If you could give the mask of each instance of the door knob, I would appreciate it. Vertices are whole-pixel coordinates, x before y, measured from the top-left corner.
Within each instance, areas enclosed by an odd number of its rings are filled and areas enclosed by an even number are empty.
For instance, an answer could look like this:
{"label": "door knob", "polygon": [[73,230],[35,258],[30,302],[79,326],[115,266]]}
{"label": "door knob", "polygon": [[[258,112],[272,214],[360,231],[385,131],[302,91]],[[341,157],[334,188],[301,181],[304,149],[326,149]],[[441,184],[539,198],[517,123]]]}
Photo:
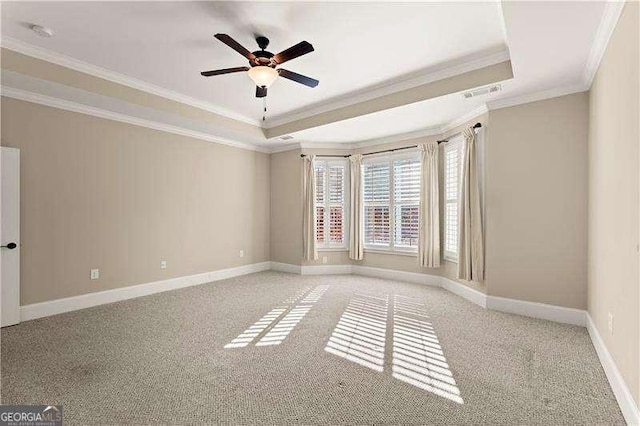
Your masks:
{"label": "door knob", "polygon": [[17,246],[17,244],[13,242],[12,242],[5,245],[0,246],[0,248],[7,248],[11,250],[16,248]]}

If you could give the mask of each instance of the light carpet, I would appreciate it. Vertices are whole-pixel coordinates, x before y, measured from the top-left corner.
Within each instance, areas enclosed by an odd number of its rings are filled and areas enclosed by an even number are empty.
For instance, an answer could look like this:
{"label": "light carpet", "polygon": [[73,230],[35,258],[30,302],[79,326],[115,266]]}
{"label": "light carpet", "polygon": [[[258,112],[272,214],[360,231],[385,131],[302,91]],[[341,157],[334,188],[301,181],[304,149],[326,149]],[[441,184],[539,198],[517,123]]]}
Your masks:
{"label": "light carpet", "polygon": [[35,320],[2,330],[2,404],[63,404],[66,424],[166,423],[175,424],[212,423],[253,424],[619,424],[625,423],[585,328],[554,323],[482,309],[440,288],[358,276],[300,276],[269,271]]}

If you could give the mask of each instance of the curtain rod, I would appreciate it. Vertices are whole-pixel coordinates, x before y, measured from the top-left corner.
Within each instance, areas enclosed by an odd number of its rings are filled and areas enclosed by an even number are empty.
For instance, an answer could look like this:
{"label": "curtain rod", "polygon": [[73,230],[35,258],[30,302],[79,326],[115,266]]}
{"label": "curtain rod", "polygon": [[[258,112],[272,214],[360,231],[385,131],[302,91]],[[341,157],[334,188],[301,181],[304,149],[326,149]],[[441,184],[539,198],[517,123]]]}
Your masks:
{"label": "curtain rod", "polygon": [[[413,145],[415,146],[410,146],[379,151],[362,154],[364,156],[377,154],[381,153],[398,151],[408,149],[412,149],[417,147],[417,145]],[[320,155],[320,157],[346,158],[348,158],[352,155]],[[474,129],[481,128],[482,124],[478,122],[471,128]],[[438,140],[437,143],[439,144],[448,142],[450,140]],[[300,157],[306,157],[306,154],[301,154]]]}

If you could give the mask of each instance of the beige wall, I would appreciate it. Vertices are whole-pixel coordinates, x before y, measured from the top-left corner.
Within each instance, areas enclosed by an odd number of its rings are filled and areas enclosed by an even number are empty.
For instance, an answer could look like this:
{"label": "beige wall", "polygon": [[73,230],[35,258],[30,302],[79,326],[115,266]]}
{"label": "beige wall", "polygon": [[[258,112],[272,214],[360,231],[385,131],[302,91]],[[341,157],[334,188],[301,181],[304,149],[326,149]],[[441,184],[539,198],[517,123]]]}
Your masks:
{"label": "beige wall", "polygon": [[[22,261],[21,304],[27,304],[270,260],[270,166],[269,155],[212,143],[2,97],[2,145],[21,149],[21,217]],[[100,268],[100,280],[89,280],[90,268]],[[160,260],[168,261],[168,269],[160,269]],[[238,257],[240,249],[245,250],[245,258]]]}
{"label": "beige wall", "polygon": [[587,92],[490,111],[486,150],[486,278],[489,295],[584,309],[587,302],[587,166],[588,98]]}
{"label": "beige wall", "polygon": [[302,257],[302,186],[300,150],[293,150],[280,153],[271,154],[271,234],[271,261],[299,265]]}
{"label": "beige wall", "polygon": [[[640,406],[640,263],[638,259],[640,174],[639,169],[640,121],[639,25],[640,4],[628,2],[624,8],[597,73],[590,92],[589,165],[589,292],[588,311],[623,377],[634,396]],[[608,313],[614,314],[614,330],[612,335],[608,329]]]}

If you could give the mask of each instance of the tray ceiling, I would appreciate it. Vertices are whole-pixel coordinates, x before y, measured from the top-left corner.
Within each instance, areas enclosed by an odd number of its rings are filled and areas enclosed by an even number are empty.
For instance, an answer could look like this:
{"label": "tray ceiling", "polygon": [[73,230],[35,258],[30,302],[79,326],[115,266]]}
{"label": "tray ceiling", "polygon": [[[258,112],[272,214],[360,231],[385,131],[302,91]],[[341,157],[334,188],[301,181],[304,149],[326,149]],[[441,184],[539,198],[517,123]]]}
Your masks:
{"label": "tray ceiling", "polygon": [[[313,90],[283,79],[276,80],[267,97],[269,118],[283,117],[291,111],[322,103],[336,97],[357,91],[459,58],[506,46],[499,3],[404,3],[200,2],[4,2],[2,6],[2,34],[82,61],[211,103],[222,109],[256,120],[262,117],[262,101],[254,97],[255,87],[246,75],[236,74],[204,78],[198,72],[205,70],[246,65],[246,59],[212,37],[217,32],[227,33],[251,50],[258,50],[253,34],[263,34],[271,39],[270,50],[276,53],[304,39],[314,44],[315,52],[289,62],[286,68],[319,79],[321,84]],[[50,27],[56,34],[51,38],[40,38],[28,29],[30,22]]]}

